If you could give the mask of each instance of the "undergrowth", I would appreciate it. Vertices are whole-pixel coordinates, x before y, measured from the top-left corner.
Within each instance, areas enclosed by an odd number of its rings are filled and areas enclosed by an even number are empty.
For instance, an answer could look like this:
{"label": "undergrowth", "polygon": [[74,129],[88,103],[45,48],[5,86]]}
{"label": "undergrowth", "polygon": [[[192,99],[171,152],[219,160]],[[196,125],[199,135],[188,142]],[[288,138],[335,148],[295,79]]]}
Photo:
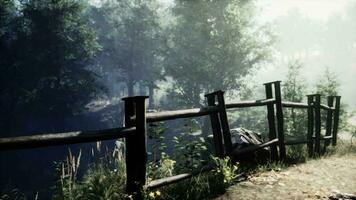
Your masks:
{"label": "undergrowth", "polygon": [[[147,175],[146,179],[148,183],[154,180],[175,175],[199,170],[203,165],[214,165],[215,169],[207,173],[202,173],[189,179],[157,189],[143,191],[144,198],[150,200],[156,199],[161,200],[188,199],[186,200],[208,199],[224,193],[229,186],[246,178],[254,174],[272,170],[279,171],[292,165],[303,162],[308,161],[306,147],[301,145],[295,148],[287,147],[287,159],[283,162],[277,162],[249,163],[251,162],[233,164],[229,158],[219,158],[207,156],[210,154],[207,141],[202,137],[185,134],[180,135],[174,138],[175,145],[174,146],[176,153],[169,155],[164,152],[166,146],[160,135],[155,132],[151,139],[159,138],[154,145],[154,159],[147,163]],[[79,177],[78,172],[81,163],[82,151],[75,155],[69,150],[68,156],[66,160],[56,163],[57,179],[56,183],[52,188],[54,200],[117,200],[130,198],[125,193],[126,170],[123,153],[123,149],[115,148],[112,152],[108,152],[102,157],[88,167],[83,176]],[[356,146],[349,142],[344,140],[338,140],[338,144],[334,147],[330,145],[325,152],[320,158],[332,155],[342,155],[350,153],[356,153]],[[0,200],[27,199],[19,190],[10,190],[0,195]],[[34,199],[42,199],[36,195]]]}

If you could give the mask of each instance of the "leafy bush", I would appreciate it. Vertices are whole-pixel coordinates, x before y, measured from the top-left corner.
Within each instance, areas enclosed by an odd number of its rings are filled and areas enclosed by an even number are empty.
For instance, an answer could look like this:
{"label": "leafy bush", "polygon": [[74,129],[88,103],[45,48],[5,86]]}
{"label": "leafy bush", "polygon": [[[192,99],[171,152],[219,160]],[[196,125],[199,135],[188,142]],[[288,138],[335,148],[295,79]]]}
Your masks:
{"label": "leafy bush", "polygon": [[[174,138],[174,154],[171,156],[164,152],[166,146],[165,141],[162,135],[165,129],[162,123],[149,128],[148,136],[151,141],[152,154],[150,161],[147,165],[146,179],[148,183],[154,180],[177,175],[182,173],[199,172],[204,165],[215,165],[216,169],[208,173],[201,173],[194,177],[153,191],[143,191],[145,199],[204,199],[224,192],[226,188],[232,184],[236,177],[238,166],[232,164],[229,158],[222,159],[214,157],[210,157],[211,152],[208,151],[207,143],[204,137],[197,133],[197,121],[191,120],[184,128],[184,132]],[[78,171],[80,164],[81,150],[78,155],[73,155],[70,150],[68,157],[65,161],[57,163],[58,181],[54,188],[55,192],[53,199],[57,200],[92,199],[106,199],[111,200],[129,198],[125,193],[125,185],[126,175],[125,164],[121,150],[115,149],[113,154],[108,152],[98,161],[90,166],[82,178],[78,178]],[[96,149],[100,152],[100,144]]]}

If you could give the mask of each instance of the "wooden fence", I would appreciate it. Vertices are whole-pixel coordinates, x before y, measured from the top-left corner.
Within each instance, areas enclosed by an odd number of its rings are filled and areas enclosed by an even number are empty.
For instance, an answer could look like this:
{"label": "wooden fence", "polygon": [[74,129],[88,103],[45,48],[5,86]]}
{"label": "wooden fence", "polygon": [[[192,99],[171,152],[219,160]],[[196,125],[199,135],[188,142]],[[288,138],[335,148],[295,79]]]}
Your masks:
{"label": "wooden fence", "polygon": [[[44,134],[6,138],[0,138],[0,151],[34,148],[49,146],[73,144],[78,143],[84,143],[122,138],[125,138],[126,148],[126,192],[135,199],[141,199],[143,188],[148,190],[157,188],[190,178],[198,173],[211,170],[214,166],[208,166],[204,167],[198,172],[187,173],[152,181],[146,185],[147,142],[146,131],[146,123],[202,116],[209,116],[210,118],[213,135],[214,147],[216,156],[221,157],[229,156],[234,157],[266,147],[270,147],[271,155],[271,160],[284,160],[286,156],[286,145],[307,144],[309,156],[321,155],[321,141],[324,140],[324,149],[331,143],[336,146],[339,120],[340,102],[340,96],[328,96],[326,106],[320,103],[321,96],[318,94],[308,95],[308,103],[299,103],[282,101],[281,92],[281,81],[275,82],[265,83],[266,99],[253,101],[245,101],[225,104],[224,91],[218,91],[205,95],[207,102],[207,107],[172,111],[167,111],[152,113],[146,113],[145,100],[149,97],[145,96],[139,96],[123,98],[125,111],[125,127],[105,130]],[[240,150],[233,150],[232,145],[230,131],[226,110],[231,109],[251,107],[266,106],[269,131],[268,136],[269,140],[262,144]],[[308,131],[306,139],[301,139],[285,140],[284,129],[284,125],[283,108],[294,108],[307,109],[308,113]],[[324,136],[321,134],[321,110],[327,110],[326,129]]]}

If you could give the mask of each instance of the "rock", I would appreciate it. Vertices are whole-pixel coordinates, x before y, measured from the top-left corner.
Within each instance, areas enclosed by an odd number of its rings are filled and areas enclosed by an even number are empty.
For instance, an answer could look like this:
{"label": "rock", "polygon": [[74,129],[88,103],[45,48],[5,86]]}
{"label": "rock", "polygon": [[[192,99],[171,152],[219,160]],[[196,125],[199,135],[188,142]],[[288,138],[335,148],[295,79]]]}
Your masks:
{"label": "rock", "polygon": [[356,200],[356,195],[352,194],[342,193],[337,193],[339,194],[335,194],[331,196],[329,196],[329,198],[331,200]]}
{"label": "rock", "polygon": [[[263,143],[263,141],[260,133],[255,132],[244,128],[236,128],[230,130],[232,143],[234,149],[237,150],[243,149],[248,147],[258,145]],[[269,148],[267,147],[258,150],[254,152],[248,153],[241,155],[238,156],[237,160],[240,161],[267,161],[270,156]]]}

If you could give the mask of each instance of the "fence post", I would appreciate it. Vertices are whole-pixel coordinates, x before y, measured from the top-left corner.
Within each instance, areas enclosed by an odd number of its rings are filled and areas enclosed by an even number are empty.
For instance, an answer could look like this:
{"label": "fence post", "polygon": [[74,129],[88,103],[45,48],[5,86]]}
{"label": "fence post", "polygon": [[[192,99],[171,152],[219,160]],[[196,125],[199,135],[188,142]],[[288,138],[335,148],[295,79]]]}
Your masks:
{"label": "fence post", "polygon": [[136,133],[125,138],[126,146],[126,157],[125,155],[126,163],[126,190],[127,194],[131,196],[135,200],[139,200],[143,199],[142,189],[145,184],[147,156],[146,142],[146,108],[145,101],[148,96],[137,96],[133,97],[127,97],[122,99],[125,105],[125,127],[136,127]]}
{"label": "fence post", "polygon": [[219,91],[216,92],[218,105],[219,109],[219,116],[222,130],[225,148],[226,148],[226,153],[230,156],[231,156],[232,150],[232,145],[230,129],[229,125],[226,111],[226,107],[224,97],[224,91],[219,90]]}
{"label": "fence post", "polygon": [[278,138],[279,152],[280,160],[284,160],[286,156],[286,152],[284,140],[284,126],[283,111],[282,107],[281,88],[281,84],[280,86],[281,81],[277,81],[275,82],[274,83],[275,94],[276,106],[276,112],[277,122],[278,134]]}
{"label": "fence post", "polygon": [[320,105],[321,95],[319,94],[315,94],[314,108],[315,110],[315,152],[316,152],[318,156],[320,156],[321,150],[320,146],[321,134],[321,118]]}
{"label": "fence post", "polygon": [[308,101],[308,124],[307,141],[307,145],[308,153],[309,157],[312,157],[314,154],[313,147],[314,139],[313,141],[314,129],[314,109],[313,105],[314,99],[314,95],[307,95]]}
{"label": "fence post", "polygon": [[[326,131],[325,136],[331,136],[332,132],[332,122],[333,114],[333,110],[329,109],[327,112],[326,127]],[[330,96],[328,96],[327,99],[327,104],[329,107],[333,107],[334,101],[334,97]],[[330,139],[326,139],[324,143],[324,152],[326,149],[326,147],[330,145]]]}
{"label": "fence post", "polygon": [[[269,139],[270,141],[277,138],[276,129],[275,117],[274,108],[274,104],[268,104],[267,107],[267,112],[269,131]],[[268,99],[273,98],[272,89],[272,83],[265,83],[264,86],[265,84],[266,99]],[[270,146],[271,152],[271,159],[275,161],[278,160],[278,155],[277,146],[274,144]]]}
{"label": "fence post", "polygon": [[[220,122],[218,113],[213,113],[209,115],[210,117],[211,124],[213,133],[213,137],[214,143],[215,153],[217,157],[224,157],[225,153],[224,152],[223,140],[222,135]],[[214,92],[212,93],[206,94],[205,97],[207,98],[208,106],[216,106],[216,93]]]}
{"label": "fence post", "polygon": [[341,96],[334,96],[336,99],[335,103],[334,118],[333,131],[332,136],[333,134],[332,139],[332,144],[334,147],[337,143],[337,137],[339,122],[340,108],[340,104]]}

